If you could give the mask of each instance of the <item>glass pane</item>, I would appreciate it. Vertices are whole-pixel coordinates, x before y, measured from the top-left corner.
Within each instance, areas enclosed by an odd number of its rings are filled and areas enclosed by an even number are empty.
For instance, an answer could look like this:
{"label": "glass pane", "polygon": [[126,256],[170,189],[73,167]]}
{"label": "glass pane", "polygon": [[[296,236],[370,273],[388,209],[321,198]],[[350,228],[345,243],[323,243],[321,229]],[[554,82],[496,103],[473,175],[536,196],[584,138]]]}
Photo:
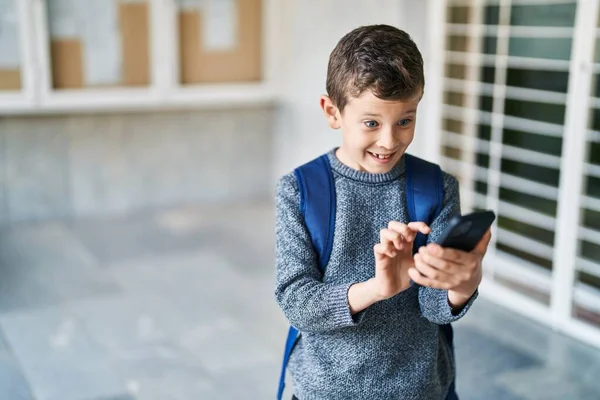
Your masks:
{"label": "glass pane", "polygon": [[478,128],[478,138],[489,141],[490,139],[491,141],[491,127],[488,125],[479,125]]}
{"label": "glass pane", "polygon": [[[470,67],[466,65],[453,63],[449,63],[445,65],[445,77],[455,79],[461,79],[463,80],[467,79],[467,72]],[[495,67],[488,66],[478,68],[479,76],[479,80],[485,83],[494,83],[495,77]],[[475,66],[470,68],[476,68]]]}
{"label": "glass pane", "polygon": [[475,191],[478,193],[485,195],[487,195],[488,186],[486,182],[481,182],[483,181],[476,180],[475,183]]}
{"label": "glass pane", "polygon": [[470,38],[466,36],[456,35],[452,35],[447,37],[447,43],[446,41],[447,50],[458,52],[466,52],[469,44]]}
{"label": "glass pane", "polygon": [[[512,248],[512,247],[499,241],[497,244],[497,249],[505,252],[514,256],[522,259],[550,270],[552,269],[552,264],[551,260],[543,255],[537,255],[521,250]],[[548,257],[552,257],[549,254]]]}
{"label": "glass pane", "polygon": [[583,240],[580,243],[580,253],[583,258],[590,260],[595,260],[600,262],[600,245],[587,241]]}
{"label": "glass pane", "polygon": [[597,97],[597,98],[600,97],[600,80],[597,74],[594,74],[592,78],[592,87],[593,91],[592,92],[592,96]]}
{"label": "glass pane", "polygon": [[482,53],[487,54],[496,54],[497,46],[497,37],[493,36],[487,36],[482,38]]}
{"label": "glass pane", "polygon": [[18,0],[0,0],[0,91],[18,91],[22,88],[21,75],[21,66],[19,42],[19,29],[16,2]]}
{"label": "glass pane", "polygon": [[[472,37],[461,35],[448,35],[446,42],[446,49],[450,51],[461,52],[465,52],[469,50],[469,46],[471,43]],[[481,52],[485,54],[495,54],[496,52],[497,37],[493,36],[486,36],[481,38]]]}
{"label": "glass pane", "polygon": [[[600,307],[590,304],[589,300],[584,303],[582,302],[578,303],[576,297],[573,306],[573,313],[574,317],[592,325],[600,328]],[[600,279],[596,276],[583,272],[577,272],[578,282],[576,287],[578,287],[580,291],[582,287],[585,287],[588,298],[593,297],[596,304],[600,298]],[[598,264],[600,267],[600,261]]]}
{"label": "glass pane", "polygon": [[600,131],[600,109],[592,109],[590,113],[590,118],[591,120],[589,122],[592,130]]}
{"label": "glass pane", "polygon": [[443,120],[443,129],[446,131],[459,134],[462,134],[463,128],[463,122],[458,120],[447,118]]}
{"label": "glass pane", "polygon": [[582,225],[589,228],[600,231],[600,212],[587,209],[583,209],[582,212]]}
{"label": "glass pane", "polygon": [[467,68],[465,65],[459,64],[446,64],[445,72],[445,76],[449,78],[456,79],[465,79],[466,77],[467,72]]}
{"label": "glass pane", "polygon": [[541,134],[537,134],[507,129],[504,129],[503,134],[503,144],[536,151],[557,156],[561,156],[562,150],[562,138],[548,136]]}
{"label": "glass pane", "polygon": [[592,177],[593,176],[588,176],[586,181],[587,193],[590,197],[600,198],[600,178]]}
{"label": "glass pane", "polygon": [[594,59],[596,63],[600,63],[600,40],[598,40],[596,41],[595,50],[595,54]]}
{"label": "glass pane", "polygon": [[495,6],[489,5],[491,6],[485,6],[484,13],[484,24],[487,25],[497,25],[499,21],[499,11],[500,7],[496,5]]}
{"label": "glass pane", "polygon": [[567,93],[569,74],[565,71],[548,71],[512,68],[508,68],[507,73],[507,86],[528,88],[533,89]]}
{"label": "glass pane", "polygon": [[[523,278],[516,278],[507,274],[500,269],[495,270],[494,279],[497,282],[510,289],[544,305],[549,306],[550,304],[550,297],[548,293],[535,286],[526,283]],[[539,265],[543,265],[540,263],[548,263],[547,259],[539,262],[535,262],[527,258],[535,258],[535,256],[531,256],[526,253],[511,249],[505,246],[501,243],[498,243],[497,248],[508,253]]]}
{"label": "glass pane", "polygon": [[571,55],[571,38],[541,38],[519,37],[511,37],[509,40],[509,55],[512,56],[547,59],[564,60],[569,60]]}
{"label": "glass pane", "polygon": [[579,281],[585,284],[600,290],[600,277],[583,272],[579,272]]}
{"label": "glass pane", "polygon": [[472,8],[468,6],[452,6],[448,8],[447,21],[453,24],[465,24],[469,22],[471,18]]}
{"label": "glass pane", "polygon": [[564,105],[533,102],[520,100],[506,99],[505,102],[505,114],[512,116],[562,125],[564,121],[565,109]]}
{"label": "glass pane", "polygon": [[500,189],[500,200],[517,205],[535,211],[554,217],[556,216],[556,211],[557,203],[555,200],[551,200],[520,192],[502,187]]}
{"label": "glass pane", "polygon": [[[442,146],[442,153],[447,157],[458,160],[464,160],[466,155],[463,149],[448,145],[444,145],[446,146]],[[490,158],[488,154],[482,153],[475,153],[475,165],[485,168],[489,167]]]}
{"label": "glass pane", "polygon": [[[576,285],[577,291],[574,297],[573,308],[573,316],[578,319],[600,329],[600,210],[581,207],[580,225],[589,230],[585,236],[581,234],[578,243],[579,257],[583,260],[577,263]],[[583,193],[592,198],[600,199],[600,178],[589,175],[584,177],[584,184]],[[600,165],[600,142],[592,139],[587,144],[585,161],[596,166]],[[589,116],[592,129],[600,129],[600,110],[592,109]],[[600,84],[598,76],[594,74],[592,82],[592,95],[598,97]],[[585,297],[581,295],[585,292]]]}
{"label": "glass pane", "polygon": [[[576,318],[596,327],[600,328],[600,309],[597,305],[591,304],[589,300],[584,302],[578,302],[576,296],[573,305],[573,316]],[[584,286],[588,297],[588,298],[592,298],[596,304],[600,298],[600,278],[584,272],[577,272],[577,278],[578,282],[576,284],[577,290],[581,290]],[[598,264],[600,267],[600,262]]]}
{"label": "glass pane", "polygon": [[486,83],[494,83],[495,81],[495,67],[487,66],[481,68],[481,81],[482,81]]}
{"label": "glass pane", "polygon": [[574,2],[569,4],[550,4],[528,5],[513,5],[511,9],[511,25],[520,26],[543,26],[570,27],[574,26],[576,7]]}
{"label": "glass pane", "polygon": [[559,176],[559,172],[558,170],[517,161],[506,159],[502,159],[501,168],[502,172],[522,178],[537,182],[556,187],[558,187]]}
{"label": "glass pane", "polygon": [[458,160],[462,160],[462,150],[454,147],[447,146],[443,146],[443,154],[447,157]]}
{"label": "glass pane", "polygon": [[[553,246],[554,242],[554,232],[531,225],[521,220],[516,220],[505,216],[499,215],[498,218],[498,226],[501,228],[525,237],[531,238],[537,241]],[[549,258],[552,255],[542,255]]]}
{"label": "glass pane", "polygon": [[477,165],[484,168],[488,168],[490,163],[490,158],[488,154],[481,153],[477,153],[476,156],[475,160],[476,164]]}
{"label": "glass pane", "polygon": [[444,93],[444,103],[450,105],[461,107],[464,106],[465,102],[465,95],[464,93],[448,91]]}
{"label": "glass pane", "polygon": [[75,1],[47,0],[49,21],[52,80],[54,89],[76,89],[88,87],[142,86],[150,84],[150,50],[149,5],[147,0],[139,0],[124,2],[116,0],[102,0],[91,2]]}
{"label": "glass pane", "polygon": [[478,108],[483,111],[490,112],[492,112],[493,108],[493,97],[491,96],[483,95],[479,97],[479,106]]}
{"label": "glass pane", "polygon": [[588,161],[592,164],[600,165],[600,143],[596,142],[590,142],[588,148]]}

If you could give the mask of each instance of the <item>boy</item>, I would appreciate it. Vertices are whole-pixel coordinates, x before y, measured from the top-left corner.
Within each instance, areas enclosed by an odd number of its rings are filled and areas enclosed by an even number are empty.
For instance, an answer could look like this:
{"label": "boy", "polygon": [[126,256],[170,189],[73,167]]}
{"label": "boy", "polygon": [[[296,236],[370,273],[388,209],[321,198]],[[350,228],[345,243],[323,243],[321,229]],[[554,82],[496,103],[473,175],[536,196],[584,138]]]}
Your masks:
{"label": "boy", "polygon": [[467,253],[429,244],[413,256],[412,245],[417,232],[429,234],[429,243],[437,239],[452,216],[460,214],[458,184],[455,178],[443,172],[444,196],[441,212],[430,226],[422,222],[409,223],[404,193],[404,154],[413,139],[418,104],[424,91],[423,62],[419,50],[406,33],[391,26],[376,25],[357,28],[342,38],[330,55],[326,85],[328,96],[321,96],[320,103],[330,128],[342,130],[342,145],[327,154],[333,173],[337,200],[332,252],[323,276],[318,267],[317,257],[300,210],[299,190],[293,173],[283,176],[278,183],[276,199],[276,298],[288,321],[302,333],[289,360],[289,369],[294,381],[294,397],[300,400],[385,399],[410,399],[443,400],[448,396],[455,372],[451,347],[439,328],[464,316],[476,297],[482,274],[481,263],[490,238],[489,232],[473,252]]}

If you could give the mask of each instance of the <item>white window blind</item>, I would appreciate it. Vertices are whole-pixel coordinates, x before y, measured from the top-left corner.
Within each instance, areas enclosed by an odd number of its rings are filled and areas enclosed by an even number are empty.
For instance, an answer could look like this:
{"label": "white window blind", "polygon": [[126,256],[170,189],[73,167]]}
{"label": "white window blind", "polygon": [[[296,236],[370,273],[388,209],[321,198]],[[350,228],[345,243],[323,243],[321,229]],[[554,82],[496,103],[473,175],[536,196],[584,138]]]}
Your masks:
{"label": "white window blind", "polygon": [[[583,176],[578,234],[578,239],[575,281],[576,290],[573,299],[573,316],[587,322],[600,327],[600,261],[600,135],[597,134],[600,130],[600,82],[597,73],[592,76],[591,83],[589,104],[590,104],[588,124],[589,131],[585,136],[585,158],[583,168]],[[596,72],[600,69],[600,40],[596,39],[595,53],[593,60]]]}
{"label": "white window blind", "polygon": [[[444,45],[444,63],[442,125],[440,157],[442,166],[459,178],[464,212],[481,209],[494,209],[498,217],[485,271],[486,279],[504,287],[521,298],[527,298],[543,306],[560,309],[552,301],[574,301],[567,307],[573,320],[587,324],[600,336],[600,79],[600,39],[588,49],[586,19],[597,18],[598,1],[552,0],[485,0],[467,1],[447,0]],[[575,141],[585,149],[585,159],[572,168],[565,163],[565,137],[571,134],[569,146]],[[572,230],[575,250],[564,266],[566,252],[557,251],[558,229],[565,226]],[[570,205],[565,192],[571,179],[581,181],[577,201]],[[553,276],[574,277],[567,288],[558,289]],[[584,114],[589,107],[589,124],[578,124],[576,119],[578,107]],[[587,73],[593,74],[591,84],[580,78]],[[592,36],[600,37],[600,30],[595,23]],[[580,218],[566,219],[564,209]],[[561,326],[571,322],[568,318],[560,321]],[[570,296],[561,295],[566,290]]]}

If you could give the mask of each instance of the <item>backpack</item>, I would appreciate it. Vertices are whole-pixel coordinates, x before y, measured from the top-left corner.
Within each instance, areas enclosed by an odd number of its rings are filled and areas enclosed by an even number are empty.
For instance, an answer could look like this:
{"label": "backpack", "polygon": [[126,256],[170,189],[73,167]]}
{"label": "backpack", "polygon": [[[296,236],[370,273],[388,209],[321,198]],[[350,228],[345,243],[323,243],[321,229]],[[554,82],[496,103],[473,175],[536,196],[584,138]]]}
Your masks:
{"label": "backpack", "polygon": [[[336,196],[333,175],[327,154],[325,154],[295,169],[294,174],[298,184],[300,199],[300,210],[310,235],[312,244],[317,254],[320,271],[324,273],[331,253],[336,210]],[[422,221],[430,225],[441,210],[443,202],[443,179],[441,170],[439,166],[409,154],[405,154],[405,169],[406,199],[409,217],[409,221]],[[285,377],[288,361],[300,334],[296,328],[290,326],[285,346],[283,361],[279,384],[277,399],[281,400],[285,385]],[[453,345],[453,335],[452,328],[450,324],[440,326],[449,344],[452,351]],[[418,232],[414,242],[413,253],[427,243],[427,236]],[[451,395],[454,391],[454,381],[447,399],[455,399]]]}

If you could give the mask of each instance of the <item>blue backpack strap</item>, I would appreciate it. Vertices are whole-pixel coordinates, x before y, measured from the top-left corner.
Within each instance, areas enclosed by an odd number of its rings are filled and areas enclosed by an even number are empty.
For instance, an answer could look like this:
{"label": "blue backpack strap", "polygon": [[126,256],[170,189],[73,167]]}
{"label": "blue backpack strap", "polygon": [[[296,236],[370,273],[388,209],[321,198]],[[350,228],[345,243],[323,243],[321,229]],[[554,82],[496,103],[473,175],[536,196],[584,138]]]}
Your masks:
{"label": "blue backpack strap", "polygon": [[285,378],[287,366],[290,356],[299,336],[298,330],[290,325],[284,351],[284,354],[278,389],[277,399],[281,400],[282,398],[285,387]]}
{"label": "blue backpack strap", "polygon": [[319,269],[324,272],[332,250],[333,233],[335,222],[335,190],[333,176],[328,156],[325,154],[295,169],[294,173],[297,179],[300,195],[300,208],[314,248],[318,256]]}
{"label": "blue backpack strap", "polygon": [[[319,269],[324,273],[332,250],[333,233],[335,222],[335,208],[336,202],[333,175],[329,161],[328,156],[325,154],[295,169],[294,173],[298,184],[300,199],[300,210],[310,235],[312,244],[318,256]],[[279,384],[277,399],[281,400],[285,386],[285,375],[290,356],[300,334],[296,328],[290,326],[286,342]]]}
{"label": "blue backpack strap", "polygon": [[[407,205],[410,221],[422,221],[430,225],[440,212],[443,204],[443,194],[444,186],[441,168],[437,165],[411,155],[405,154],[406,188]],[[450,324],[439,326],[449,345],[452,353],[454,355],[453,342],[453,330]],[[416,253],[420,247],[427,244],[427,236],[419,233],[415,241],[413,251]],[[451,384],[446,400],[451,400],[458,399],[455,389],[455,383],[454,380]]]}
{"label": "blue backpack strap", "polygon": [[[441,210],[443,202],[443,178],[441,168],[437,165],[416,157],[409,154],[405,154],[406,198],[409,217],[410,222],[421,221],[430,225]],[[427,243],[427,235],[418,232],[414,245],[413,251],[416,252],[419,248]]]}

